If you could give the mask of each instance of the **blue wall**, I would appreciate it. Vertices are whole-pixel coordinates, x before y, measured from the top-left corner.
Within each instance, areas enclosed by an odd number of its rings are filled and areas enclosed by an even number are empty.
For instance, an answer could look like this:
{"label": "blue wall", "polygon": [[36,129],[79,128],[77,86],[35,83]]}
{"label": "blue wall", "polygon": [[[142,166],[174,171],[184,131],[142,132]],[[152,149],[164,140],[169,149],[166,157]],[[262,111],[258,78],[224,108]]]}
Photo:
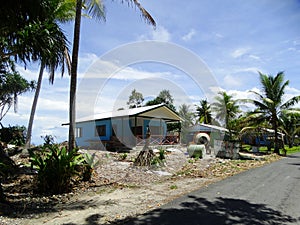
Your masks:
{"label": "blue wall", "polygon": [[[79,147],[86,146],[90,146],[90,141],[107,141],[111,139],[112,133],[112,126],[117,127],[115,132],[120,140],[123,139],[130,142],[134,140],[136,142],[131,130],[131,126],[134,126],[134,119],[129,120],[128,116],[127,118],[116,118],[97,121],[91,121],[76,123],[76,128],[81,128],[82,136],[76,138],[76,142]],[[165,136],[167,132],[167,127],[165,122],[158,119],[142,119],[143,133],[145,137],[148,124],[151,128],[155,126],[160,127],[161,124],[163,128],[163,135]],[[106,136],[95,136],[95,126],[106,125]]]}
{"label": "blue wall", "polygon": [[[78,146],[89,146],[89,142],[86,140],[92,140],[96,141],[101,140],[109,140],[111,136],[112,132],[111,123],[110,119],[106,119],[108,120],[95,121],[91,121],[78,123],[76,124],[76,128],[81,128],[82,130],[82,137],[76,138],[76,142]],[[95,135],[95,127],[101,125],[106,125],[106,136],[100,136],[100,137]]]}

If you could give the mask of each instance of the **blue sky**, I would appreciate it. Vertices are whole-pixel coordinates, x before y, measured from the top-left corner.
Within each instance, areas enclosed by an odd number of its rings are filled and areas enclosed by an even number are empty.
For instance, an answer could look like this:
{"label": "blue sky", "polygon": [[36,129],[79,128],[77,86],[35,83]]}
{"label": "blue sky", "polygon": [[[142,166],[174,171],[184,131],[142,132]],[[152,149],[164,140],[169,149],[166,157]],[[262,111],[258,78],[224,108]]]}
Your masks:
{"label": "blue sky", "polygon": [[[292,0],[253,0],[249,1],[233,0],[220,1],[214,0],[192,0],[188,1],[160,0],[144,0],[140,3],[150,12],[157,24],[156,30],[144,22],[137,9],[119,1],[104,1],[106,8],[106,22],[83,18],[80,48],[79,71],[79,81],[95,68],[102,56],[112,51],[130,43],[152,40],[175,44],[199,57],[210,72],[221,90],[225,90],[239,98],[249,97],[249,90],[259,89],[258,71],[274,75],[280,71],[285,71],[286,79],[290,80],[290,85],[287,91],[287,96],[300,95],[300,1]],[[131,90],[135,88],[148,99],[157,95],[160,90],[169,89],[175,100],[175,105],[186,103],[193,105],[206,95],[185,71],[180,70],[175,66],[157,62],[139,62],[118,70],[115,74],[104,82],[103,78],[93,77],[92,83],[102,85],[98,93],[96,102],[87,113],[109,111],[117,107],[125,107]],[[40,136],[48,134],[56,136],[58,141],[67,140],[67,128],[60,125],[68,120],[68,100],[69,78],[67,74],[62,78],[58,76],[53,86],[49,85],[46,74],[44,80],[33,130],[33,143],[42,143]],[[12,111],[1,121],[5,125],[23,125],[27,126],[33,94],[29,93],[20,97],[18,111],[15,115]],[[26,70],[20,65],[19,70],[27,79],[37,79],[38,71],[38,65],[30,65]],[[62,25],[71,44],[72,40],[73,22]],[[200,85],[205,85],[206,79],[199,74]],[[79,113],[88,107],[80,104]],[[173,55],[184,62],[186,60],[180,55]],[[132,54],[129,50],[128,57]]]}

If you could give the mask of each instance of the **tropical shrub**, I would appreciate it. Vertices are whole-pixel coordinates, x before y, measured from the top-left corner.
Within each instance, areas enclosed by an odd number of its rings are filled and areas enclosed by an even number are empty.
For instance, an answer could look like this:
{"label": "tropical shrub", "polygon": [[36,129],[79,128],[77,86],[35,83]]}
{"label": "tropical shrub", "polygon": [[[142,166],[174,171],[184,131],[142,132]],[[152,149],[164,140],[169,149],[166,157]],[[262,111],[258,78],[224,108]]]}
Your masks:
{"label": "tropical shrub", "polygon": [[96,155],[94,152],[92,155],[88,153],[86,153],[83,155],[84,159],[83,165],[82,180],[85,181],[90,181],[92,177],[92,175],[96,166],[97,166],[101,163],[100,162],[97,158],[96,160]]}
{"label": "tropical shrub", "polygon": [[37,151],[29,150],[30,157],[31,163],[31,167],[37,169],[37,178],[38,188],[40,192],[46,193],[57,194],[70,191],[72,180],[78,173],[76,169],[79,166],[83,164],[84,160],[83,155],[79,154],[77,148],[69,151],[65,147],[61,147],[56,144],[44,144],[41,150]]}
{"label": "tropical shrub", "polygon": [[159,154],[158,156],[154,156],[152,160],[151,161],[151,165],[158,166],[163,166],[165,161],[165,150],[161,149],[159,150]]}
{"label": "tropical shrub", "polygon": [[0,140],[8,144],[13,144],[19,146],[21,146],[25,144],[25,140],[26,134],[25,136],[26,127],[17,125],[15,126],[4,127],[0,129]]}
{"label": "tropical shrub", "polygon": [[3,149],[1,143],[0,146],[0,202],[4,202],[5,200],[4,192],[3,191],[2,186],[2,182],[6,180],[9,177],[13,175],[14,175],[17,170],[17,167],[14,161],[8,156],[6,154]]}

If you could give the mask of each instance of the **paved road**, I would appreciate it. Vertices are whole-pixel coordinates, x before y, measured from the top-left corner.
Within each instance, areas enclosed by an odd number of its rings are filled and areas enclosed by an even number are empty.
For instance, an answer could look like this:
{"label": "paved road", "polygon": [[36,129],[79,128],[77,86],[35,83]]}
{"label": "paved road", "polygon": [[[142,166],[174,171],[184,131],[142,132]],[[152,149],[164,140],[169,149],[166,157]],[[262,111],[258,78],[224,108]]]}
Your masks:
{"label": "paved road", "polygon": [[296,224],[300,224],[300,154],[296,154],[266,166],[248,171],[211,185],[206,188],[189,194],[173,201],[161,208],[148,213],[127,223],[127,225],[189,225],[215,225],[222,224],[265,225],[270,224],[275,225]]}

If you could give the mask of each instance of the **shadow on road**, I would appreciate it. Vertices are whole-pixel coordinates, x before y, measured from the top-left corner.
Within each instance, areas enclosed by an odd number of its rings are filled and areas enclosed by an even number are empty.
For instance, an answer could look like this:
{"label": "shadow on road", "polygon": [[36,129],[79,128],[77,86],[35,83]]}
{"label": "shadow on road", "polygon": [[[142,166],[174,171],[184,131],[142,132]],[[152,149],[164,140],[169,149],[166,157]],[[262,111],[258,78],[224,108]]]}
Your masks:
{"label": "shadow on road", "polygon": [[218,198],[214,201],[209,201],[204,198],[198,198],[194,196],[189,196],[189,199],[185,202],[181,203],[179,208],[158,209],[148,213],[141,218],[132,218],[125,220],[120,220],[114,224],[139,225],[143,224],[152,225],[191,225],[212,224],[217,225],[232,224],[255,225],[280,224],[297,223],[298,219],[293,218],[278,211],[272,209],[263,204],[253,204],[244,200],[225,198]]}

